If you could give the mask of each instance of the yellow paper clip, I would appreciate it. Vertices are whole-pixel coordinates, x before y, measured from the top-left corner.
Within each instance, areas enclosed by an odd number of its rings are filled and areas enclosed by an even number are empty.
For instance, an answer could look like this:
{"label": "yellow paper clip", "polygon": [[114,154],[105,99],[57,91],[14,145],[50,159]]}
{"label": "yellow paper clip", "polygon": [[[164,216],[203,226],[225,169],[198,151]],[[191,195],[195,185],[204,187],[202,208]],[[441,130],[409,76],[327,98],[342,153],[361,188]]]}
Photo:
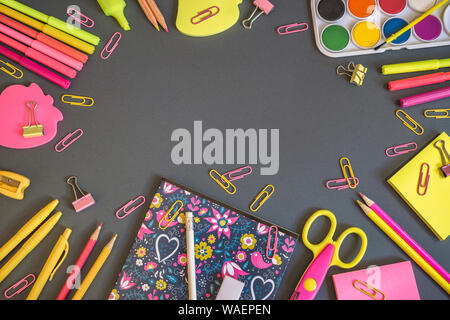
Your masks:
{"label": "yellow paper clip", "polygon": [[450,118],[450,109],[428,109],[424,111],[424,116],[428,118],[434,118],[439,119]]}
{"label": "yellow paper clip", "polygon": [[[348,158],[346,157],[342,157],[339,161],[342,172],[346,180],[348,185],[351,189],[355,189],[356,188],[358,184],[356,182],[357,180],[355,176],[350,162]],[[347,170],[348,168],[348,173],[347,172],[346,168]],[[353,181],[353,185],[352,183],[351,181]],[[350,174],[350,178],[349,175],[347,174]]]}
{"label": "yellow paper clip", "polygon": [[[23,77],[23,72],[19,69],[17,68],[13,65],[7,62],[0,60],[0,70],[17,79],[19,79]],[[7,67],[4,67],[5,66]]]}
{"label": "yellow paper clip", "polygon": [[345,75],[349,77],[350,77],[350,83],[354,84],[358,86],[362,86],[366,74],[368,69],[362,65],[360,64],[354,65],[356,64],[352,61],[348,64],[347,69],[343,66],[341,65],[337,67],[336,72],[339,75]]}
{"label": "yellow paper clip", "polygon": [[42,136],[44,135],[43,126],[38,123],[36,119],[36,113],[37,103],[33,101],[29,101],[25,103],[27,108],[28,108],[29,112],[29,118],[28,125],[23,127],[23,137],[26,138],[30,138]]}
{"label": "yellow paper clip", "polygon": [[[209,173],[210,177],[221,187],[227,192],[227,193],[232,194],[236,193],[236,188],[231,182],[218,172],[215,170],[210,170]],[[217,175],[219,177],[218,178],[215,176],[213,175]]]}
{"label": "yellow paper clip", "polygon": [[90,97],[81,96],[73,95],[64,95],[61,97],[61,101],[64,103],[70,104],[73,105],[89,107],[93,105],[94,105],[94,99]]}
{"label": "yellow paper clip", "polygon": [[[251,211],[256,212],[268,199],[273,193],[275,190],[274,186],[269,184],[270,185],[266,185],[263,190],[259,193],[249,207]],[[254,208],[254,205],[257,204],[256,208]]]}
{"label": "yellow paper clip", "polygon": [[[180,200],[176,200],[170,208],[164,215],[159,222],[159,228],[163,230],[164,230],[173,222],[180,212],[183,207],[183,202]],[[177,204],[177,203],[181,203],[179,207],[169,220],[167,218]],[[163,221],[167,223],[163,226],[161,224]]]}
{"label": "yellow paper clip", "polygon": [[[355,280],[353,283],[354,288],[355,288],[363,293],[368,296],[375,300],[385,300],[385,294],[379,290],[370,285],[366,283],[364,283],[358,280]],[[376,297],[378,292],[381,296],[381,299]],[[362,285],[362,288],[355,285],[358,283]],[[364,290],[366,288],[372,291],[372,292]]]}
{"label": "yellow paper clip", "polygon": [[[421,126],[404,111],[402,109],[398,109],[395,114],[401,120],[403,124],[417,135],[422,135],[424,132],[424,130],[422,126]],[[400,116],[401,113],[404,117],[404,118]],[[421,131],[416,131],[416,129],[418,129]],[[408,122],[409,120],[409,124]]]}

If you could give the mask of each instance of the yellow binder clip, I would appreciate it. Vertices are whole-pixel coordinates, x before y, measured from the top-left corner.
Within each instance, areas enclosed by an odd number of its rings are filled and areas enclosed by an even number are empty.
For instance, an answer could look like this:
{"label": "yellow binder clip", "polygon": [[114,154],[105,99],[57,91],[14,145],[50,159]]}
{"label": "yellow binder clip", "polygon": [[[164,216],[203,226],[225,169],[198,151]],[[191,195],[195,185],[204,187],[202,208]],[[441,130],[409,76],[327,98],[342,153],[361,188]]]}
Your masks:
{"label": "yellow binder clip", "polygon": [[[180,212],[183,207],[183,202],[180,200],[178,200],[174,202],[170,208],[164,215],[159,222],[159,227],[160,229],[165,230],[175,219],[178,216]],[[179,208],[173,214],[170,218],[170,219],[167,218],[171,213],[174,209],[177,204],[179,204]],[[163,221],[167,223],[163,226],[162,223]]]}
{"label": "yellow binder clip", "polygon": [[29,118],[28,125],[23,127],[23,137],[26,138],[30,138],[42,136],[44,135],[43,126],[37,122],[36,116],[36,112],[37,104],[35,101],[30,101],[26,102],[26,104],[27,109],[28,107],[29,113]]}
{"label": "yellow binder clip", "polygon": [[17,79],[19,79],[23,77],[23,72],[19,69],[17,68],[13,65],[7,62],[0,60],[0,70]]}
{"label": "yellow binder clip", "polygon": [[[385,300],[385,294],[379,290],[372,286],[366,283],[364,283],[358,280],[355,280],[353,283],[354,288],[355,288],[363,293],[368,296],[375,300]],[[361,285],[362,286],[357,286],[357,283]],[[378,295],[378,294],[380,294],[379,298]],[[368,289],[370,290],[365,290]]]}
{"label": "yellow binder clip", "polygon": [[[251,211],[256,212],[268,199],[273,193],[275,190],[274,186],[269,184],[270,185],[266,185],[263,190],[259,193],[249,207]],[[257,205],[256,208],[253,206]]]}
{"label": "yellow binder clip", "polygon": [[354,61],[350,61],[346,69],[345,67],[341,65],[337,67],[336,72],[339,75],[345,75],[349,77],[350,77],[350,83],[354,84],[358,86],[362,86],[366,74],[368,69],[362,65],[360,64],[355,65]]}
{"label": "yellow binder clip", "polygon": [[235,186],[227,179],[222,175],[215,170],[210,170],[209,173],[210,177],[221,187],[228,193],[230,194],[234,194],[236,191],[237,190]]}
{"label": "yellow binder clip", "polygon": [[339,161],[342,172],[344,176],[347,181],[349,188],[354,189],[356,188],[358,184],[356,183],[357,179],[354,174],[351,164],[348,158],[346,157],[342,157]]}
{"label": "yellow binder clip", "polygon": [[[404,125],[405,126],[412,131],[417,135],[422,135],[424,132],[424,130],[422,126],[421,126],[404,111],[400,109],[395,112],[396,116],[401,120]],[[416,130],[419,129],[419,131]],[[402,116],[399,115],[401,114]]]}
{"label": "yellow binder clip", "polygon": [[68,104],[80,106],[89,107],[94,105],[94,99],[90,97],[81,96],[73,95],[64,95],[61,97],[61,101]]}
{"label": "yellow binder clip", "polygon": [[450,109],[428,109],[424,111],[424,116],[428,118],[434,118],[439,119],[450,118]]}

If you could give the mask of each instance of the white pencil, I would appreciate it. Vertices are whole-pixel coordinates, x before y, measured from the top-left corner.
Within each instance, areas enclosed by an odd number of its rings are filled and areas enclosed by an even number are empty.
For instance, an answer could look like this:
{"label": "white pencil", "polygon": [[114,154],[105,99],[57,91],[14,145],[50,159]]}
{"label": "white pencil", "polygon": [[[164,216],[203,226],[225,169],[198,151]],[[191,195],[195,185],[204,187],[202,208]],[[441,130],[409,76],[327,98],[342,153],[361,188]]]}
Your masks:
{"label": "white pencil", "polygon": [[194,235],[193,222],[193,212],[186,212],[185,216],[186,218],[186,233],[187,255],[187,268],[188,276],[189,296],[189,300],[197,300],[196,286],[195,265]]}

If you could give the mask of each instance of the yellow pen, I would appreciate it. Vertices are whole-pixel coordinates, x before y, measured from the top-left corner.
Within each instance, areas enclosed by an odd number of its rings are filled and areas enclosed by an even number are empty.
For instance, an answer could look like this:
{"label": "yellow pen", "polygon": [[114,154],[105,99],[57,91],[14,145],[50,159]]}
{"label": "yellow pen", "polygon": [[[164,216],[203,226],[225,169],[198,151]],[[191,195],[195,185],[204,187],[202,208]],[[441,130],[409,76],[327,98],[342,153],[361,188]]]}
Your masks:
{"label": "yellow pen", "polygon": [[72,299],[73,300],[81,300],[94,279],[100,270],[104,263],[108,257],[114,245],[114,243],[117,237],[117,233],[104,247],[91,268],[86,276],[82,282],[79,289],[77,290]]}
{"label": "yellow pen", "polygon": [[39,244],[52,229],[56,224],[63,214],[61,212],[57,212],[51,217],[40,227],[33,234],[0,270],[0,283],[5,279],[24,258]]}
{"label": "yellow pen", "polygon": [[358,200],[356,201],[366,215],[392,240],[412,259],[438,284],[450,295],[450,284],[433,268],[407,243],[376,214],[372,209]]}
{"label": "yellow pen", "polygon": [[40,273],[29,294],[26,300],[37,300],[47,281],[51,281],[53,276],[62,263],[65,259],[69,250],[68,237],[69,239],[72,229],[66,228],[63,234],[59,238],[52,250]]}
{"label": "yellow pen", "polygon": [[0,248],[0,261],[5,257],[22,241],[42,223],[50,214],[55,208],[59,202],[58,200],[53,200],[30,219],[11,239]]}

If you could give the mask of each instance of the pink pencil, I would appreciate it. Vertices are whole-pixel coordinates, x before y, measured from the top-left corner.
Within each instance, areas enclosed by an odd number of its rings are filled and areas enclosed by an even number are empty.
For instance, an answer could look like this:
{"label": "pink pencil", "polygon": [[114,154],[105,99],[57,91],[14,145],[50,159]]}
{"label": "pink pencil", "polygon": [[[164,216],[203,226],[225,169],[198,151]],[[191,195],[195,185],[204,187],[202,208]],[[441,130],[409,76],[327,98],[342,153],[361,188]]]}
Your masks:
{"label": "pink pencil", "polygon": [[84,264],[91,252],[94,246],[97,241],[102,225],[101,223],[91,235],[88,241],[79,257],[76,262],[74,267],[71,272],[56,299],[57,300],[64,300],[71,289],[82,268]]}
{"label": "pink pencil", "polygon": [[416,251],[420,256],[448,282],[450,282],[450,276],[446,270],[441,266],[421,247],[393,220],[388,216],[386,212],[373,201],[361,193],[359,193],[362,198],[367,205],[398,235],[406,242],[410,245],[412,249]]}

